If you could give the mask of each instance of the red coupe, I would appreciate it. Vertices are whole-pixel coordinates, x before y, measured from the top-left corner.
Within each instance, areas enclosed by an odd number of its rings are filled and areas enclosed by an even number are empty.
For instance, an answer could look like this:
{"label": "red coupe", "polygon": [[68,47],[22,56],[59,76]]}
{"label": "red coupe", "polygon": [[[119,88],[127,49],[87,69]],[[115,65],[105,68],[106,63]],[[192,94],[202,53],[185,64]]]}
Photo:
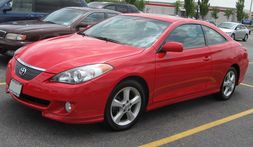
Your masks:
{"label": "red coupe", "polygon": [[146,110],[150,110],[174,103],[212,94],[223,100],[228,100],[232,95],[236,87],[244,78],[248,65],[248,57],[247,50],[239,43],[235,41],[212,24],[202,21],[173,17],[145,14],[128,14],[114,17],[98,24],[87,30],[77,34],[47,39],[24,47],[16,52],[14,58],[9,62],[6,81],[7,85],[6,90],[15,100],[29,107],[42,111],[42,116],[65,123],[89,123],[105,121],[113,130],[122,130],[127,129],[134,125],[142,113]]}

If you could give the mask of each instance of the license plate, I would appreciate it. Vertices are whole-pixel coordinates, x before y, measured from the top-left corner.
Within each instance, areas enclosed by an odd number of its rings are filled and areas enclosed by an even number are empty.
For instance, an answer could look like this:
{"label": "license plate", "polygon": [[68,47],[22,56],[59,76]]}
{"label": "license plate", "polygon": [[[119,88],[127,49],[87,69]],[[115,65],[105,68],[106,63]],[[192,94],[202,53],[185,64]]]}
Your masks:
{"label": "license plate", "polygon": [[9,92],[10,92],[16,96],[19,97],[21,93],[22,88],[22,84],[19,82],[15,80],[11,80],[10,84],[9,85]]}

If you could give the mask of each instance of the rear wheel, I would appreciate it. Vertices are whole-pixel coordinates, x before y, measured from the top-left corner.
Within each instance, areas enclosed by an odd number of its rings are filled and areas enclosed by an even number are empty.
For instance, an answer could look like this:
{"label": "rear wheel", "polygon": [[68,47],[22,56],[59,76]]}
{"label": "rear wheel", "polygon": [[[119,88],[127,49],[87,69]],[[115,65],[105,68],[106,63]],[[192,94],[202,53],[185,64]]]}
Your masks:
{"label": "rear wheel", "polygon": [[124,130],[131,128],[137,121],[141,114],[143,113],[145,106],[146,101],[145,100],[145,92],[141,84],[133,80],[128,80],[123,82],[116,86],[116,87],[113,91],[108,101],[105,112],[105,121],[110,128],[117,131]]}
{"label": "rear wheel", "polygon": [[226,100],[230,99],[233,94],[235,89],[238,76],[238,74],[235,68],[233,67],[231,67],[228,71],[225,77],[221,86],[220,92],[217,95],[218,99],[222,100]]}
{"label": "rear wheel", "polygon": [[243,40],[244,41],[246,42],[248,39],[248,34],[246,34]]}

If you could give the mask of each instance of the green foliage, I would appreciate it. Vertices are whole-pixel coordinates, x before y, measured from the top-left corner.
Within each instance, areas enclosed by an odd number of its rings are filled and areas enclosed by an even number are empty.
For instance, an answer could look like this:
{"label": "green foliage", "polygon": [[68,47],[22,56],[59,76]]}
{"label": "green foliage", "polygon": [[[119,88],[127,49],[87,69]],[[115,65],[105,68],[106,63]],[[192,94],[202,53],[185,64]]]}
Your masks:
{"label": "green foliage", "polygon": [[135,4],[136,0],[125,0],[125,2],[131,4]]}
{"label": "green foliage", "polygon": [[219,10],[218,8],[214,7],[212,10],[211,16],[212,14],[212,16],[215,20],[219,18],[218,16]]}
{"label": "green foliage", "polygon": [[237,15],[237,19],[240,23],[244,17],[244,13],[243,8],[244,10],[244,4],[245,0],[238,0],[236,3]]}
{"label": "green foliage", "polygon": [[243,19],[248,19],[249,18],[249,14],[245,12],[243,12]]}
{"label": "green foliage", "polygon": [[194,17],[195,15],[195,4],[194,0],[184,0],[184,7],[186,11],[186,16],[189,17]]}
{"label": "green foliage", "polygon": [[230,16],[234,14],[234,13],[233,9],[226,9],[225,12],[224,17],[225,15],[228,21],[229,21]]}
{"label": "green foliage", "polygon": [[199,7],[200,5],[200,14],[202,18],[203,20],[207,14],[208,14],[210,5],[209,0],[201,0]]}
{"label": "green foliage", "polygon": [[145,6],[145,4],[144,0],[136,0],[135,4],[134,4],[139,10],[143,11]]}
{"label": "green foliage", "polygon": [[180,0],[177,0],[175,3],[175,8],[176,6],[175,11],[175,12],[177,16],[180,10],[181,4]]}

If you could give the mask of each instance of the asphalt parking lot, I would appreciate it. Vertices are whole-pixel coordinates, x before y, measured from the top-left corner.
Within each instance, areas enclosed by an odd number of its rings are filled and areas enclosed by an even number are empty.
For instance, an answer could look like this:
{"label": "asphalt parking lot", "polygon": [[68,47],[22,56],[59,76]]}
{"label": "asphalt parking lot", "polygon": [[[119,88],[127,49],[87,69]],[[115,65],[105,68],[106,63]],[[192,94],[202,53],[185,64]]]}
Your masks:
{"label": "asphalt parking lot", "polygon": [[238,86],[232,99],[228,101],[218,101],[212,96],[208,96],[193,100],[168,106],[163,108],[146,113],[132,129],[121,132],[112,132],[104,127],[102,124],[76,125],[72,125],[64,124],[43,118],[39,112],[26,107],[14,101],[9,95],[5,94],[5,71],[8,59],[0,55],[0,146],[8,147],[9,146],[39,146],[43,147],[52,146],[76,146],[74,147],[83,146],[106,146],[104,147],[113,146],[117,147],[122,146],[140,146],[144,145],[148,146],[155,145],[153,146],[190,147],[244,147],[249,147],[253,146],[253,129],[252,125],[253,121],[253,36],[252,34],[247,42],[241,42],[244,46],[248,48],[250,63],[246,77],[242,85]]}

